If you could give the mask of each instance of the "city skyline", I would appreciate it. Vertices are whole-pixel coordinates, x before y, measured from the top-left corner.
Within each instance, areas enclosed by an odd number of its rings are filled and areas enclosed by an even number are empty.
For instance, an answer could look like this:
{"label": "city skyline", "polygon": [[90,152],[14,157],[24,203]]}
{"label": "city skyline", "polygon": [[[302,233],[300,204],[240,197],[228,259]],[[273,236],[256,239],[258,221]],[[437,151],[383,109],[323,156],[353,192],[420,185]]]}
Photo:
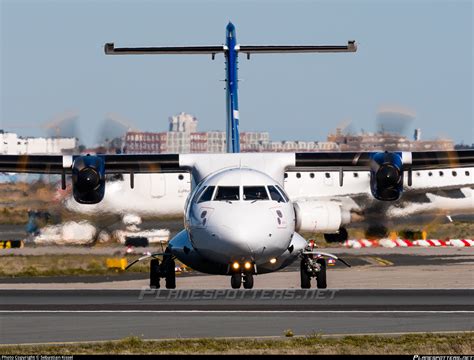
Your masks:
{"label": "city skyline", "polygon": [[[214,61],[205,56],[177,57],[134,57],[112,58],[104,56],[103,45],[107,42],[136,46],[221,44],[224,39],[224,27],[229,19],[236,24],[238,41],[243,44],[345,44],[347,40],[356,40],[360,48],[355,54],[255,55],[250,60],[240,57],[240,110],[242,131],[268,131],[275,140],[298,139],[303,141],[322,140],[341,123],[349,120],[355,130],[377,131],[376,114],[381,106],[407,107],[417,113],[407,135],[415,128],[422,128],[424,138],[449,137],[457,143],[474,143],[472,95],[472,3],[466,1],[429,3],[425,1],[402,3],[388,1],[382,4],[364,1],[351,3],[318,1],[242,2],[229,2],[227,6],[215,1],[195,2],[182,1],[132,2],[17,2],[2,0],[1,5],[1,60],[0,129],[21,132],[3,125],[10,123],[45,122],[62,110],[77,109],[81,114],[80,139],[91,146],[105,113],[111,109],[131,119],[138,128],[145,131],[165,131],[167,115],[185,111],[201,119],[202,130],[225,130],[225,95],[223,90],[224,62],[218,55]],[[26,135],[42,135],[40,129],[22,129]]]}

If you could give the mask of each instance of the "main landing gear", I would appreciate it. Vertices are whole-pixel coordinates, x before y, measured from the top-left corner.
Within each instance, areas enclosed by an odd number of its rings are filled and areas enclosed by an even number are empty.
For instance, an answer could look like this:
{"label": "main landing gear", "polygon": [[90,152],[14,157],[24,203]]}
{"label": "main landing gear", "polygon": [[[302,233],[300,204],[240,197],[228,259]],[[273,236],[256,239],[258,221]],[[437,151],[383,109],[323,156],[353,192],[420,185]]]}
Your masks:
{"label": "main landing gear", "polygon": [[165,278],[165,287],[168,289],[176,289],[175,261],[171,255],[163,255],[163,261],[160,263],[159,259],[153,258],[150,262],[150,288],[155,289],[160,289],[160,279]]}
{"label": "main landing gear", "polygon": [[242,284],[245,289],[252,289],[254,284],[254,280],[253,275],[252,273],[245,273],[243,274],[239,272],[238,272],[231,274],[231,285],[232,289],[238,289],[240,288]]}
{"label": "main landing gear", "polygon": [[314,259],[312,255],[307,255],[302,258],[300,266],[301,289],[307,289],[311,288],[311,280],[313,277],[316,278],[316,284],[318,289],[323,289],[327,288],[326,273],[326,260],[321,257]]}
{"label": "main landing gear", "polygon": [[348,233],[346,228],[342,227],[341,227],[337,233],[329,234],[324,234],[325,241],[329,243],[341,243],[347,240],[348,240]]}

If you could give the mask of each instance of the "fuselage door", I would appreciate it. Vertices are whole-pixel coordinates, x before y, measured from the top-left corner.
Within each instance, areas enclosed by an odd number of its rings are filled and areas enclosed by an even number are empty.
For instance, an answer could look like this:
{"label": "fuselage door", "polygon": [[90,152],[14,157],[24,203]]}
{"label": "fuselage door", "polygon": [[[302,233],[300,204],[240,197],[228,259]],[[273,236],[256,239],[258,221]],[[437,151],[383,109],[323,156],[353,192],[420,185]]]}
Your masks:
{"label": "fuselage door", "polygon": [[151,174],[149,175],[150,181],[150,195],[153,197],[162,197],[166,195],[166,181],[165,174],[160,173],[158,174]]}

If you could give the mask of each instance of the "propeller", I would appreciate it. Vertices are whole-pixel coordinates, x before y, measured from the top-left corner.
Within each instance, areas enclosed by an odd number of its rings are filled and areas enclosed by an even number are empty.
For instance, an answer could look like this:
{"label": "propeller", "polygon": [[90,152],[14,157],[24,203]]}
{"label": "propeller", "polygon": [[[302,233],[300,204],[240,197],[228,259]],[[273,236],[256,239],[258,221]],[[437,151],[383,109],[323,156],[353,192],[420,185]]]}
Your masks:
{"label": "propeller", "polygon": [[123,148],[123,141],[126,133],[130,131],[139,131],[135,127],[130,120],[121,115],[117,113],[110,112],[105,115],[104,119],[99,127],[97,132],[95,144],[100,146],[104,148],[104,152],[109,152],[114,150],[118,150]]}
{"label": "propeller", "polygon": [[78,124],[79,120],[79,112],[76,110],[69,110],[57,114],[48,121],[42,124],[41,127],[46,133],[48,137],[73,137],[79,139],[79,128]]}
{"label": "propeller", "polygon": [[379,132],[392,134],[410,136],[409,132],[413,124],[416,115],[414,111],[409,109],[398,106],[388,106],[384,105],[379,108],[376,117],[376,127]]}

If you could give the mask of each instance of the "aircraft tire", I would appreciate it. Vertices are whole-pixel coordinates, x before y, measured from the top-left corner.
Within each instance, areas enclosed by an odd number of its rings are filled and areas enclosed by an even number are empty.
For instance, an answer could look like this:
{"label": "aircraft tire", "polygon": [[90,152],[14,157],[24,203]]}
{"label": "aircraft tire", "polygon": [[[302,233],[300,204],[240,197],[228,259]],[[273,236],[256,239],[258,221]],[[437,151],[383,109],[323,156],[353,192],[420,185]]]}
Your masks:
{"label": "aircraft tire", "polygon": [[176,287],[176,280],[175,265],[175,261],[171,258],[164,261],[165,267],[165,280],[166,288],[169,289],[175,289]]}
{"label": "aircraft tire", "polygon": [[254,281],[253,274],[245,274],[243,280],[243,287],[246,289],[252,289],[254,285]]}
{"label": "aircraft tire", "polygon": [[323,289],[327,288],[326,271],[326,260],[321,258],[316,260],[321,266],[320,271],[317,275],[316,277],[317,287],[319,289]]}
{"label": "aircraft tire", "polygon": [[150,262],[150,288],[153,289],[159,289],[160,287],[160,277],[161,273],[160,268],[160,264],[159,259],[152,259]]}
{"label": "aircraft tire", "polygon": [[328,234],[324,234],[325,241],[329,243],[343,242],[347,240],[348,238],[348,233],[346,228],[342,227],[341,226],[338,233]]}
{"label": "aircraft tire", "polygon": [[305,263],[305,259],[302,259],[300,265],[300,270],[301,288],[303,289],[307,289],[311,288],[311,278],[309,274],[307,273]]}
{"label": "aircraft tire", "polygon": [[231,285],[232,289],[240,289],[242,282],[242,275],[239,273],[235,273],[231,275]]}
{"label": "aircraft tire", "polygon": [[347,240],[349,238],[347,229],[343,227],[342,226],[339,230],[338,237],[338,242],[343,242]]}

